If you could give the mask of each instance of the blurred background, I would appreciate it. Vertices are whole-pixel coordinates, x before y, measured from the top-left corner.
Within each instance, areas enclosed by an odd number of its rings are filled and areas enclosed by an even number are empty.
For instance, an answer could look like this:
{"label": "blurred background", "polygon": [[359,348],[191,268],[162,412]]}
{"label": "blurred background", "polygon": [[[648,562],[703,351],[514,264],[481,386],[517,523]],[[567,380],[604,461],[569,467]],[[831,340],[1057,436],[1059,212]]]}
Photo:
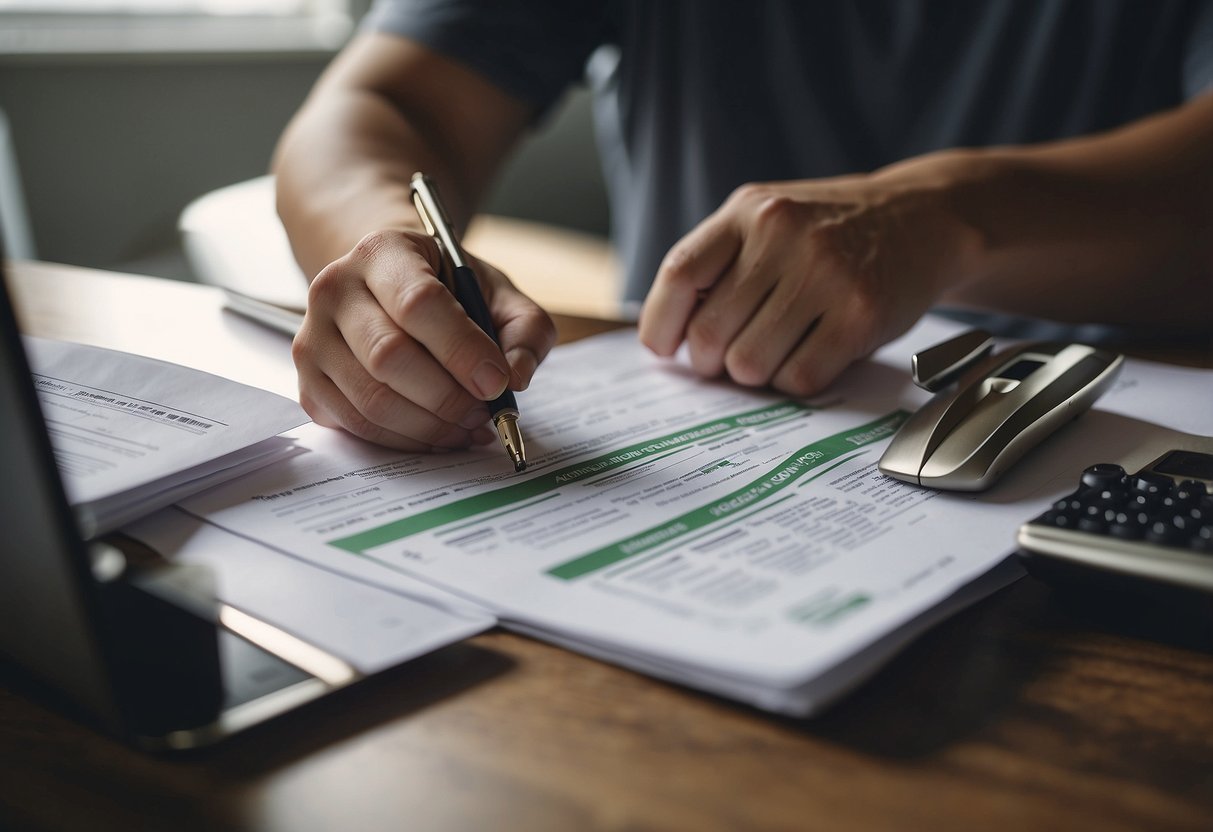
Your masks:
{"label": "blurred background", "polygon": [[[353,32],[371,0],[0,0],[0,106],[6,125],[0,123],[0,207],[9,255],[192,280],[177,234],[177,218],[188,203],[211,190],[265,174],[277,138],[323,68]],[[534,220],[605,236],[608,230],[605,192],[594,148],[587,92],[578,89],[537,128],[503,173],[486,208],[493,213]]]}

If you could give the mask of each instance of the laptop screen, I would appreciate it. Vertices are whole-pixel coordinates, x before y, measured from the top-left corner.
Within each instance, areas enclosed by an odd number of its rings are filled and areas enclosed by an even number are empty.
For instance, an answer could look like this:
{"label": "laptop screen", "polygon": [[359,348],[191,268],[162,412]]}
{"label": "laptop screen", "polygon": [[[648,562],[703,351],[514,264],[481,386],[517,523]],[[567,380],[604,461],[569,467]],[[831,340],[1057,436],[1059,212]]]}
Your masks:
{"label": "laptop screen", "polygon": [[79,535],[60,480],[27,363],[5,277],[5,260],[0,252],[0,432],[4,445],[4,470],[0,480],[0,522],[4,540],[0,562],[0,651],[104,720],[118,723],[118,710],[98,636],[98,598],[89,574],[88,553]]}

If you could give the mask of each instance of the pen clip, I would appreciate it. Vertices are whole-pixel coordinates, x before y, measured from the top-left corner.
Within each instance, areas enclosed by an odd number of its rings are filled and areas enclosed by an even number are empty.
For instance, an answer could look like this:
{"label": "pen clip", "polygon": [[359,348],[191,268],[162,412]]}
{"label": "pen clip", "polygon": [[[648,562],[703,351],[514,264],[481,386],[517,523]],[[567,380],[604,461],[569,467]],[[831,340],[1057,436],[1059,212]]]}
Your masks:
{"label": "pen clip", "polygon": [[428,235],[438,241],[438,234],[436,226],[430,217],[428,209],[424,201],[415,187],[411,191],[412,200],[416,210]]}
{"label": "pen clip", "polygon": [[454,268],[459,268],[467,265],[448,215],[439,198],[436,184],[421,172],[416,172],[412,177],[410,183],[412,198],[416,209],[428,233],[443,246]]}

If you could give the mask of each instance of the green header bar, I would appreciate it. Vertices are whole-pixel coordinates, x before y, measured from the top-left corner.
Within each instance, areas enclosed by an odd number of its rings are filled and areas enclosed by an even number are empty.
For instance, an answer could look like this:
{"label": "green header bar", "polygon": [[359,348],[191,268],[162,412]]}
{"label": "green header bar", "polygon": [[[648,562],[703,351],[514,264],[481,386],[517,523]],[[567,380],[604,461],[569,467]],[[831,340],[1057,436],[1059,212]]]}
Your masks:
{"label": "green header bar", "polygon": [[810,412],[814,409],[796,402],[785,401],[688,428],[672,434],[640,442],[576,464],[538,475],[524,481],[428,510],[346,537],[329,541],[329,545],[357,554],[394,541],[523,502],[581,480],[619,469],[671,451],[686,448],[705,439],[714,439],[741,429],[757,427]]}
{"label": "green header bar", "polygon": [[764,476],[708,505],[695,509],[631,537],[594,551],[550,569],[547,574],[566,580],[579,578],[634,556],[640,555],[711,524],[728,519],[739,511],[771,498],[812,470],[857,448],[890,437],[910,415],[907,411],[899,410],[879,419],[861,426],[820,440],[798,450]]}

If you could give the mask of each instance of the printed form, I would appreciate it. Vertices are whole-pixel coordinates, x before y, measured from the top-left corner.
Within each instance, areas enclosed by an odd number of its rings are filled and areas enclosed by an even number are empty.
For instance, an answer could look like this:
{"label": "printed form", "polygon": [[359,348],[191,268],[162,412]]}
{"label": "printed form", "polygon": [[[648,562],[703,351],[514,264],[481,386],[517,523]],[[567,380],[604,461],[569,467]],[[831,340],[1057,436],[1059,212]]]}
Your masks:
{"label": "printed form", "polygon": [[298,404],[281,396],[182,366],[112,350],[27,336],[23,340],[33,372],[33,380],[65,489],[87,536],[99,534],[186,496],[298,452],[291,442],[276,435],[308,421]]}
{"label": "printed form", "polygon": [[946,494],[901,483],[879,474],[876,463],[888,439],[927,396],[908,380],[908,354],[957,332],[953,324],[931,318],[816,400],[796,400],[696,378],[684,365],[651,357],[627,330],[556,349],[521,402],[531,466],[516,475],[497,446],[446,455],[400,455],[312,425],[293,434],[309,452],[183,502],[183,509],[233,532],[353,577],[409,594],[419,580],[482,604],[507,626],[656,675],[787,713],[807,714],[855,684],[926,625],[1019,576],[1018,567],[1004,564],[1019,524],[1071,489],[1078,470],[1137,438],[1123,435],[1128,418],[1092,412],[1086,433],[1013,472],[985,496]]}

